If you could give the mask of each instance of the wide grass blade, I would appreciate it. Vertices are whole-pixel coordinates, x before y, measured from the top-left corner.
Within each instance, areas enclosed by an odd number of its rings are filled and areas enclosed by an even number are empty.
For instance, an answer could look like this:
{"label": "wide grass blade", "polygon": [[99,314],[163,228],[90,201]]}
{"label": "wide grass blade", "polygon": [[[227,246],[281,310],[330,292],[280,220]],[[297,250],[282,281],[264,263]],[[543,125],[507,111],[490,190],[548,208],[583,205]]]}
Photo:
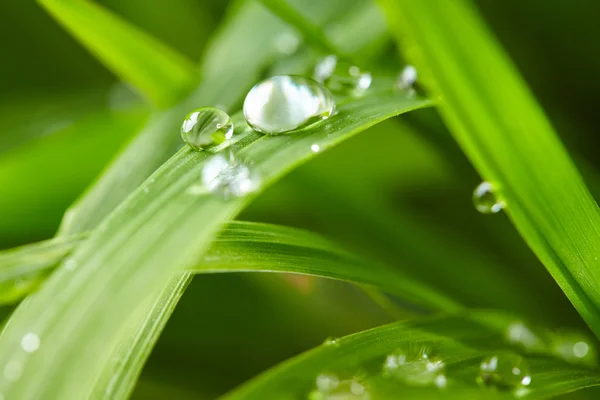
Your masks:
{"label": "wide grass blade", "polygon": [[[498,391],[478,384],[479,364],[483,358],[502,350],[520,351],[519,347],[506,343],[505,328],[516,319],[512,316],[494,312],[477,311],[456,315],[437,316],[390,324],[338,339],[332,344],[325,344],[287,361],[257,377],[226,396],[227,399],[258,399],[273,398],[282,399],[305,398],[316,388],[316,378],[322,374],[333,374],[346,379],[355,377],[372,399],[503,399],[525,398],[534,399],[551,397],[582,388],[600,385],[600,375],[597,370],[567,363],[545,351],[523,355],[531,366],[531,385],[515,392],[510,390]],[[430,348],[445,363],[446,387],[442,389],[433,384],[424,386],[412,386],[400,380],[383,376],[382,369],[388,355],[400,349],[420,349]]]}
{"label": "wide grass blade", "polygon": [[96,4],[85,0],[39,0],[39,3],[43,6],[109,68],[124,81],[132,85],[156,105],[162,107],[169,106],[180,100],[183,95],[193,87],[198,78],[193,64],[174,50],[144,32],[129,24],[107,10]]}
{"label": "wide grass blade", "polygon": [[440,109],[456,139],[483,177],[495,185],[500,197],[507,205],[506,211],[516,227],[596,334],[600,335],[600,219],[598,207],[544,114],[512,65],[482,22],[470,1],[464,0],[447,1],[380,0],[390,18],[390,24],[400,41],[406,41],[417,64],[435,95],[441,96]]}
{"label": "wide grass blade", "polygon": [[[291,273],[318,276],[371,286],[385,291],[405,300],[409,303],[434,311],[452,311],[459,307],[455,301],[428,288],[405,274],[398,268],[392,269],[366,261],[353,255],[319,235],[303,230],[274,225],[245,222],[232,222],[225,226],[219,233],[203,257],[187,269],[190,274],[232,272],[266,272]],[[88,235],[82,234],[69,237],[60,237],[46,241],[0,252],[0,287],[5,289],[0,294],[0,305],[13,302],[32,292],[46,278],[56,265],[63,261]]]}

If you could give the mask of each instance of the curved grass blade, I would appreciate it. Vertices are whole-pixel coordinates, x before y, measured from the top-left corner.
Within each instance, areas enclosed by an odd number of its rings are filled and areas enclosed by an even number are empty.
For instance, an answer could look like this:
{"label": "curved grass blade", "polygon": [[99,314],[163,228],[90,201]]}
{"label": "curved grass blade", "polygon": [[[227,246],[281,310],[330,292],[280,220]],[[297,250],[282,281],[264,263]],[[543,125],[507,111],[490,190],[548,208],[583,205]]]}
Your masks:
{"label": "curved grass blade", "polygon": [[[193,264],[206,250],[210,241],[221,225],[239,212],[247,202],[249,198],[225,199],[205,192],[200,194],[190,193],[189,189],[197,184],[206,159],[212,152],[182,149],[105,220],[72,256],[75,268],[67,269],[64,262],[43,286],[15,311],[11,323],[0,338],[0,362],[12,363],[22,369],[22,378],[15,381],[0,378],[0,393],[20,398],[59,397],[64,399],[88,397],[109,356],[123,339],[113,329],[120,326],[127,335],[126,322],[149,303],[148,297],[158,292],[169,278]],[[314,156],[311,146],[315,144],[324,150],[385,119],[427,105],[428,101],[403,95],[389,89],[382,91],[374,90],[365,96],[340,105],[338,113],[327,120],[293,135],[263,136],[252,131],[239,114],[234,119],[236,131],[234,150],[239,158],[253,161],[255,170],[263,177],[264,186],[269,185],[296,165]],[[25,353],[19,346],[22,336],[32,331],[41,338],[42,344],[35,353]],[[59,370],[53,367],[57,362],[63,367]],[[26,384],[35,380],[36,385]]]}
{"label": "curved grass blade", "polygon": [[[360,381],[371,399],[445,399],[449,398],[514,399],[516,394],[511,391],[495,391],[477,384],[478,366],[482,358],[500,350],[517,350],[506,343],[503,329],[515,319],[511,316],[494,312],[478,311],[464,314],[422,318],[379,327],[336,340],[336,345],[323,345],[289,360],[253,379],[223,398],[245,400],[271,398],[285,399],[306,398],[315,387],[315,379],[321,374],[347,374],[362,377]],[[550,397],[587,387],[600,385],[599,371],[565,363],[549,354],[542,354],[526,355],[532,370],[532,384],[526,389],[516,392],[518,397],[534,399]],[[408,346],[434,349],[446,366],[447,386],[444,391],[434,385],[417,387],[408,385],[399,380],[383,377],[382,370],[387,355]]]}
{"label": "curved grass blade", "polygon": [[415,62],[427,77],[426,81],[441,98],[440,109],[456,139],[483,177],[496,185],[500,196],[507,205],[506,211],[518,230],[596,334],[600,336],[600,221],[598,206],[589,193],[578,172],[537,103],[484,25],[469,1],[428,2],[407,0],[397,1],[381,0],[399,40],[406,39],[414,50]]}
{"label": "curved grass blade", "polygon": [[[204,256],[187,270],[190,274],[236,272],[267,272],[292,273],[318,276],[371,286],[385,291],[411,303],[432,311],[455,311],[460,307],[455,301],[430,289],[398,270],[387,268],[367,262],[351,254],[316,234],[302,230],[274,225],[244,222],[232,222],[225,226],[219,233]],[[13,302],[32,292],[67,255],[80,244],[88,235],[82,234],[69,237],[62,237],[6,251],[0,252],[0,287],[5,289],[0,296],[0,304]],[[26,285],[19,282],[32,282]]]}
{"label": "curved grass blade", "polygon": [[38,0],[42,5],[110,69],[123,80],[131,84],[155,104],[162,107],[172,105],[191,89],[197,80],[197,74],[192,63],[174,50],[142,31],[122,20],[100,6],[89,1],[79,0]]}

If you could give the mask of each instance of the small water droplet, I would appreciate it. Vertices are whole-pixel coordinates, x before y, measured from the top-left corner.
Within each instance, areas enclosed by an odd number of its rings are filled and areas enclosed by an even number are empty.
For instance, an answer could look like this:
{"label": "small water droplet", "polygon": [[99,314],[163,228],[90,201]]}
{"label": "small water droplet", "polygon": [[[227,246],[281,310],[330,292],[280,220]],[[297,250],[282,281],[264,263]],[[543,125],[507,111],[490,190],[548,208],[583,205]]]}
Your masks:
{"label": "small water droplet", "polygon": [[493,386],[502,389],[512,389],[524,386],[528,386],[531,382],[531,376],[528,362],[518,354],[508,351],[504,351],[487,357],[483,359],[480,365],[480,374],[479,379],[480,383],[489,386]]}
{"label": "small water droplet", "polygon": [[483,182],[477,186],[473,193],[473,202],[477,211],[485,214],[496,213],[500,211],[505,208],[505,203],[497,198],[496,190],[492,184],[488,182]]}
{"label": "small water droplet", "polygon": [[19,379],[21,377],[23,368],[21,361],[16,360],[12,360],[7,363],[4,368],[4,375],[7,380],[11,381],[15,381]]}
{"label": "small water droplet", "polygon": [[342,378],[336,374],[328,373],[323,373],[318,376],[316,380],[316,390],[310,393],[309,398],[311,400],[339,400],[343,399],[352,400],[367,400],[370,396],[367,386],[362,382],[360,378],[349,376]]}
{"label": "small water droplet", "polygon": [[275,37],[274,42],[275,47],[278,52],[283,55],[290,55],[296,52],[298,48],[301,43],[301,37],[297,34],[291,31],[287,31]]}
{"label": "small water droplet", "polygon": [[329,55],[319,62],[315,67],[313,74],[314,79],[323,84],[333,92],[337,93],[359,95],[369,88],[372,82],[372,77],[370,73],[361,71],[359,67],[340,60],[334,55]]}
{"label": "small water droplet", "polygon": [[181,135],[183,140],[193,149],[200,150],[212,145],[220,144],[233,136],[233,124],[228,114],[221,110],[211,107],[202,107],[193,111],[186,116],[181,128]]}
{"label": "small water droplet", "polygon": [[410,88],[416,83],[418,75],[417,71],[415,67],[411,65],[406,65],[399,74],[397,80],[397,87],[400,89],[405,90]]}
{"label": "small water droplet", "polygon": [[568,362],[592,366],[597,365],[597,352],[592,342],[587,336],[575,331],[560,331],[553,335],[552,340],[552,352],[561,358]]}
{"label": "small water droplet", "polygon": [[339,341],[337,338],[333,337],[327,337],[323,343],[326,346],[335,346],[335,347],[339,346]]}
{"label": "small water droplet", "polygon": [[66,260],[64,264],[64,268],[67,270],[72,271],[77,267],[77,263],[75,259],[71,258],[70,258]]}
{"label": "small water droplet", "polygon": [[315,144],[311,145],[311,151],[315,153],[318,153],[320,150],[320,146],[318,144]]}
{"label": "small water droplet", "polygon": [[289,132],[306,126],[329,117],[334,113],[335,105],[333,97],[326,87],[310,79],[298,76],[274,76],[263,81],[254,86],[246,96],[243,107],[244,116],[248,123],[254,130],[264,133],[274,135]]}
{"label": "small water droplet", "polygon": [[[257,172],[252,169],[249,165],[235,159],[230,152],[230,157],[226,157],[222,154],[218,154],[208,159],[202,171],[202,182],[204,186],[209,192],[216,193],[227,199],[231,197],[240,197],[256,191],[260,185],[260,178]],[[192,189],[191,186],[188,191]],[[203,191],[198,192],[203,193]]]}
{"label": "small water droplet", "polygon": [[534,332],[533,328],[520,321],[516,321],[510,324],[509,324],[505,332],[506,341],[511,344],[520,346],[524,350],[530,352],[543,352],[548,350],[549,346],[543,334]]}
{"label": "small water droplet", "polygon": [[39,348],[40,344],[40,339],[38,335],[34,333],[26,333],[22,338],[21,342],[21,346],[25,352],[31,353],[36,351]]}
{"label": "small water droplet", "polygon": [[397,350],[386,357],[383,367],[383,375],[390,378],[398,379],[411,385],[422,386],[434,384],[439,387],[444,387],[446,384],[446,378],[444,374],[445,369],[445,365],[441,358],[433,351],[431,346],[424,344],[411,344],[402,349]]}

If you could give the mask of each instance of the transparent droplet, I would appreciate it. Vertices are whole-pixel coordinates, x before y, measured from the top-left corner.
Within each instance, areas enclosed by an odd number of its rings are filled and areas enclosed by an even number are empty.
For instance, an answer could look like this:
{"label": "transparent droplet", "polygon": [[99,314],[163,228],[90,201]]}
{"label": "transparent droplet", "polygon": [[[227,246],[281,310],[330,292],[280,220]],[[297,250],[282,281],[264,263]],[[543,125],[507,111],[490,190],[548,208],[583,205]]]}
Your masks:
{"label": "transparent droplet", "polygon": [[405,90],[410,88],[416,83],[418,74],[416,68],[411,65],[406,65],[399,74],[397,80],[397,87],[400,89]]}
{"label": "transparent droplet", "polygon": [[316,389],[309,394],[309,400],[340,400],[344,399],[353,400],[366,400],[370,397],[369,392],[367,387],[361,378],[351,376],[341,377],[336,374],[328,373],[323,373],[318,376],[316,380]]}
{"label": "transparent droplet", "polygon": [[487,182],[483,182],[477,186],[473,193],[473,202],[477,211],[485,214],[496,213],[500,211],[505,208],[505,203],[497,198],[496,192],[494,187],[491,183]]}
{"label": "transparent droplet", "polygon": [[493,386],[502,389],[511,389],[523,386],[528,386],[531,382],[531,375],[528,362],[518,354],[508,351],[504,351],[487,357],[483,359],[480,365],[480,374],[479,379],[481,383],[489,386]]}
{"label": "transparent droplet", "polygon": [[531,327],[520,321],[516,321],[508,325],[505,332],[505,336],[508,343],[519,346],[524,350],[530,352],[542,352],[547,351],[549,347],[547,337],[541,332],[537,332]]}
{"label": "transparent droplet", "polygon": [[227,199],[231,197],[240,197],[256,191],[260,185],[260,178],[257,172],[252,169],[249,165],[235,159],[230,152],[228,158],[222,154],[218,154],[210,158],[206,163],[202,171],[202,183],[206,190],[212,193],[216,193]]}
{"label": "transparent droplet", "polygon": [[212,145],[220,144],[233,136],[233,124],[228,114],[221,110],[211,107],[202,107],[193,111],[186,116],[181,128],[181,135],[184,141],[193,149],[200,150]]}
{"label": "transparent droplet", "polygon": [[263,133],[274,135],[292,131],[306,126],[329,117],[334,113],[335,105],[333,97],[326,87],[310,79],[298,76],[274,76],[263,81],[254,86],[246,96],[243,107],[243,112],[246,120],[253,129]]}
{"label": "transparent droplet", "polygon": [[329,55],[319,62],[315,67],[313,75],[314,79],[323,84],[334,93],[359,95],[369,88],[372,82],[372,77],[370,73],[361,71],[359,67],[343,61],[338,60],[335,55]]}
{"label": "transparent droplet", "polygon": [[327,337],[323,343],[324,345],[329,346],[339,346],[339,341],[337,338],[331,337]]}
{"label": "transparent droplet", "polygon": [[24,351],[30,353],[34,352],[39,348],[40,344],[40,339],[38,335],[34,333],[27,333],[22,337],[21,342],[21,346]]}
{"label": "transparent droplet", "polygon": [[443,361],[429,345],[417,344],[411,344],[402,349],[397,350],[386,357],[383,367],[383,374],[385,377],[397,379],[409,384],[417,386],[434,385],[441,387],[446,386],[446,378],[444,374],[445,369],[445,365]]}
{"label": "transparent droplet", "polygon": [[578,332],[570,331],[561,331],[552,336],[552,352],[566,361],[572,363],[593,366],[597,365],[597,351],[592,341],[585,335]]}
{"label": "transparent droplet", "polygon": [[275,37],[274,42],[275,47],[278,52],[283,55],[290,55],[296,52],[301,42],[301,37],[293,31],[289,31],[281,34]]}

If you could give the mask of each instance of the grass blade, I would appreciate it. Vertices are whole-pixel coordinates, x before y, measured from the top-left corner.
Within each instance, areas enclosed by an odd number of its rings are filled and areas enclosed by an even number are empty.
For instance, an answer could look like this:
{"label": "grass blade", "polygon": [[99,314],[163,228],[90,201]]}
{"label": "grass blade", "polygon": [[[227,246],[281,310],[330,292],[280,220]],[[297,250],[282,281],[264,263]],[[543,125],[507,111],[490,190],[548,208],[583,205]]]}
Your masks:
{"label": "grass blade", "polygon": [[[514,350],[504,340],[504,328],[515,319],[511,316],[492,312],[479,311],[461,315],[448,315],[395,323],[352,335],[336,340],[336,345],[323,345],[285,362],[250,381],[224,398],[231,399],[259,399],[270,398],[287,399],[305,397],[314,389],[317,376],[324,373],[357,375],[361,370],[364,377],[361,382],[371,398],[382,399],[446,399],[450,398],[515,399],[515,393],[508,391],[494,391],[479,385],[476,380],[479,363],[483,357],[491,355],[500,350]],[[519,397],[534,399],[551,397],[575,390],[600,384],[600,376],[597,371],[580,366],[571,365],[547,353],[526,356],[532,368],[532,383],[527,389],[517,392]],[[382,368],[387,355],[405,346],[433,346],[446,365],[447,389],[442,391],[434,385],[417,387],[407,385],[401,381],[382,377]]]}
{"label": "grass blade", "polygon": [[600,262],[597,255],[600,250],[600,216],[598,208],[569,157],[537,103],[484,25],[469,1],[428,2],[407,0],[397,1],[382,0],[381,3],[391,17],[391,23],[399,40],[405,38],[415,49],[415,62],[421,69],[435,94],[441,96],[440,109],[456,139],[483,177],[497,186],[500,195],[507,205],[507,212],[516,227],[596,334],[600,336]]}
{"label": "grass blade", "polygon": [[108,67],[124,81],[135,87],[157,106],[164,107],[174,104],[197,82],[197,76],[193,64],[175,51],[144,32],[129,24],[98,5],[85,0],[39,0],[40,4],[44,7]]}

